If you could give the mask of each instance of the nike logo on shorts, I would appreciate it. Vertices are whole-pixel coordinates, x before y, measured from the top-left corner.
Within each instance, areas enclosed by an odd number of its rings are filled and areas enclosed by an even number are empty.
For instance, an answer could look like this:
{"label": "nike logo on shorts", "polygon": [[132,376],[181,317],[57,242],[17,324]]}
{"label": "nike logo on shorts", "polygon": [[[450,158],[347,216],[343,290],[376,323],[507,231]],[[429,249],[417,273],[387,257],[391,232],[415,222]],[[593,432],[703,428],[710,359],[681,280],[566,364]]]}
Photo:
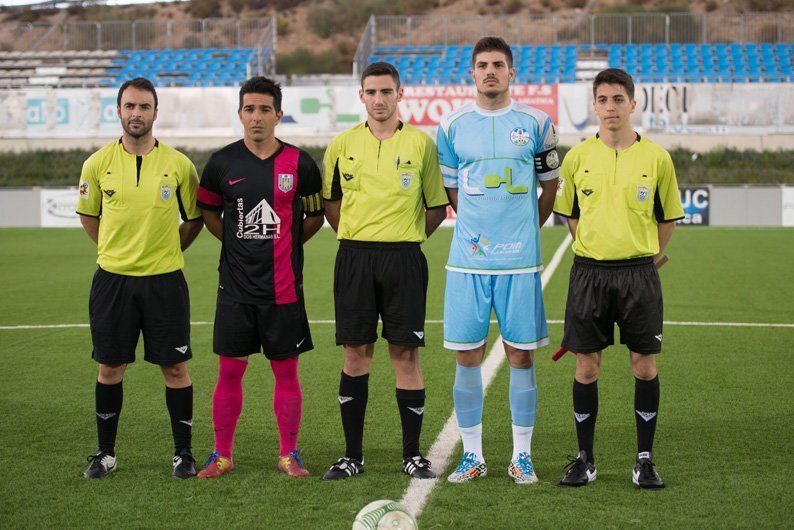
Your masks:
{"label": "nike logo on shorts", "polygon": [[232,186],[246,179],[244,178],[239,178],[241,179],[229,180],[228,183],[231,187]]}

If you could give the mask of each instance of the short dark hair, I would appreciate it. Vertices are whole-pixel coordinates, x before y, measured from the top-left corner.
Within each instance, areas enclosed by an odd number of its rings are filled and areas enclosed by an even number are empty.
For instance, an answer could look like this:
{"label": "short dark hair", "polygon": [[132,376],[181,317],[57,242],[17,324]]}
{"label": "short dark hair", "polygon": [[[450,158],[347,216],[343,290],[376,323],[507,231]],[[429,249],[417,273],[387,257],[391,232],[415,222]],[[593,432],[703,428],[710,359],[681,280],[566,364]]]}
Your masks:
{"label": "short dark hair", "polygon": [[504,53],[507,59],[508,67],[513,68],[513,54],[511,49],[504,39],[494,36],[489,36],[480,39],[475,45],[472,52],[471,61],[472,66],[474,66],[477,55],[484,52],[495,51]]}
{"label": "short dark hair", "polygon": [[623,70],[615,68],[609,68],[598,73],[595,78],[593,84],[593,94],[595,99],[598,86],[605,84],[611,84],[620,85],[624,87],[630,99],[634,101],[635,88],[632,76]]}
{"label": "short dark hair", "polygon": [[274,108],[277,113],[281,112],[282,96],[281,86],[277,82],[263,76],[256,76],[247,80],[241,87],[239,93],[239,104],[238,111],[242,109],[244,95],[250,93],[263,94],[272,96],[273,100]]}
{"label": "short dark hair", "polygon": [[362,73],[360,81],[362,88],[365,78],[372,76],[380,76],[389,75],[393,79],[398,89],[400,86],[400,77],[396,68],[390,63],[379,61],[380,62],[375,62],[367,66]]}
{"label": "short dark hair", "polygon": [[127,88],[132,87],[142,90],[148,91],[152,93],[154,100],[154,108],[157,109],[158,105],[158,97],[153,83],[147,79],[142,77],[138,77],[124,82],[119,89],[117,97],[117,106],[120,107],[122,95]]}

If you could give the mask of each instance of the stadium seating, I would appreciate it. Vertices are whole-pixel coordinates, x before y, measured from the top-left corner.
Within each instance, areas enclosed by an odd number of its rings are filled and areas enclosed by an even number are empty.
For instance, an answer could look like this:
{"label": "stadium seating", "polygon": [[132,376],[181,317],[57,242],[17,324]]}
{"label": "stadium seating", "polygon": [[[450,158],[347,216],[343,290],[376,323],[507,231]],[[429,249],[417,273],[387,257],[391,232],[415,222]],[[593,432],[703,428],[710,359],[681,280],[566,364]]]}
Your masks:
{"label": "stadium seating", "polygon": [[[513,46],[514,61],[518,71],[518,82],[523,83],[568,83],[584,77],[577,75],[579,60],[603,59],[608,66],[625,69],[639,82],[702,82],[706,83],[755,82],[793,82],[792,61],[794,54],[794,43],[700,44],[692,43],[642,44],[548,45]],[[378,46],[370,61],[383,60],[395,64],[407,85],[423,84],[436,85],[472,83],[469,74],[472,46]]]}
{"label": "stadium seating", "polygon": [[246,48],[208,48],[204,49],[171,49],[149,50],[33,52],[0,52],[0,88],[9,88],[29,86],[90,87],[115,87],[125,80],[140,76],[149,78],[158,86],[237,86],[247,78],[249,64],[254,57],[255,50]]}

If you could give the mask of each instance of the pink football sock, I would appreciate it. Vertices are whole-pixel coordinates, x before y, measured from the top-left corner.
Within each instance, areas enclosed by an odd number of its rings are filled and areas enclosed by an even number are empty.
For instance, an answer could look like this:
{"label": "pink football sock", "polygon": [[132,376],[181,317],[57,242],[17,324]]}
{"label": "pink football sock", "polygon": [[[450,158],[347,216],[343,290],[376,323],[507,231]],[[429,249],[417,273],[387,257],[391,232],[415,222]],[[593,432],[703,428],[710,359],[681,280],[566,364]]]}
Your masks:
{"label": "pink football sock", "polygon": [[302,413],[302,393],[298,373],[298,356],[277,360],[271,360],[270,364],[275,377],[273,406],[280,434],[280,455],[285,455],[296,448]]}
{"label": "pink football sock", "polygon": [[219,356],[219,374],[213,396],[213,417],[215,449],[220,455],[230,458],[232,457],[235,429],[242,409],[243,401],[243,393],[242,380],[248,364],[248,360],[229,357]]}

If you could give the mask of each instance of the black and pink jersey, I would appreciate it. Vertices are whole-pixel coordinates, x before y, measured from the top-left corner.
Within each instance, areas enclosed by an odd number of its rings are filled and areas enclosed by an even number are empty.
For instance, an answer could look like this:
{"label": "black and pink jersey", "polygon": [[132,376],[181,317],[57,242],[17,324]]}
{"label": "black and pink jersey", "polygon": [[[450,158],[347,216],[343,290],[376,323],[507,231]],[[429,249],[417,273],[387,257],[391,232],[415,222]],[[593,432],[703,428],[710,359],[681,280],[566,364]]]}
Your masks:
{"label": "black and pink jersey", "polygon": [[321,194],[322,183],[319,169],[308,153],[294,146],[285,143],[270,157],[264,160],[257,157],[239,140],[212,154],[203,172],[198,193],[198,204],[201,209],[223,211],[223,237],[219,271],[219,287],[229,296],[242,303],[259,304],[273,303],[286,304],[296,302],[302,295],[303,252],[301,240],[303,217],[323,214]]}

